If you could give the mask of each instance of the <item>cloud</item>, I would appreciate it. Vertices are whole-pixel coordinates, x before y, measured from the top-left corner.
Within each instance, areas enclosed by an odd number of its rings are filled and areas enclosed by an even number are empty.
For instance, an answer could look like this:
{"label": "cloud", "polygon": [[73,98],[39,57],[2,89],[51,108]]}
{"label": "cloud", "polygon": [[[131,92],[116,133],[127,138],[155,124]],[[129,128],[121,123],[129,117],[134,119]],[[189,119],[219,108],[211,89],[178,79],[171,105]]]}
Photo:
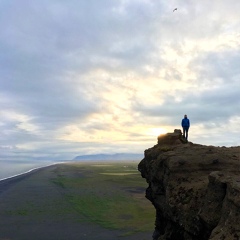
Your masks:
{"label": "cloud", "polygon": [[[157,142],[152,129],[163,128],[171,131],[179,126],[183,114],[188,113],[192,124],[189,137],[197,142],[216,145],[221,144],[227,145],[238,144],[236,133],[239,129],[239,73],[240,47],[238,30],[240,25],[238,9],[240,4],[235,1],[201,1],[197,2],[172,0],[167,2],[151,0],[91,1],[50,1],[44,0],[40,2],[16,1],[4,1],[0,3],[1,10],[0,19],[0,66],[1,146],[7,156],[15,157],[19,156],[39,158],[71,158],[74,154],[104,152],[114,153],[117,149],[127,152],[139,152]],[[178,11],[172,12],[176,6]]]}

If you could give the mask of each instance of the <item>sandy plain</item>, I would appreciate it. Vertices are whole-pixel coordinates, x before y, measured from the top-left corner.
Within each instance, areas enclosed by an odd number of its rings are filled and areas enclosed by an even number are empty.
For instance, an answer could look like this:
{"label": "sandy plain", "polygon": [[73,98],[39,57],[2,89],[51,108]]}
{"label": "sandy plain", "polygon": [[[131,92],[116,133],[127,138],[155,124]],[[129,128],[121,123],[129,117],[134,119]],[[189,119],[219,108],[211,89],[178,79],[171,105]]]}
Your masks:
{"label": "sandy plain", "polygon": [[[83,204],[81,196],[88,193],[89,189],[95,194],[98,188],[98,196],[104,196],[113,192],[111,196],[115,194],[114,189],[118,189],[118,194],[122,193],[125,194],[125,198],[129,197],[138,198],[145,206],[144,193],[144,187],[136,188],[132,182],[136,178],[141,177],[134,172],[135,176],[131,181],[130,187],[121,185],[121,177],[127,177],[121,174],[118,176],[111,175],[98,174],[104,178],[102,183],[97,186],[93,183],[92,188],[85,179],[93,180],[96,175],[95,169],[97,169],[97,174],[108,168],[107,165],[103,169],[101,163],[98,167],[93,165],[90,169],[83,164],[55,164],[29,173],[5,180],[0,182],[0,240],[62,240],[115,240],[119,239],[130,240],[147,240],[151,239],[152,232],[151,228],[144,226],[144,215],[139,215],[138,230],[134,231],[134,224],[131,220],[137,218],[130,215],[132,210],[126,209],[129,213],[124,212],[124,206],[120,206],[123,212],[121,222],[110,223],[109,220],[103,221],[89,217],[88,214],[95,211],[97,216],[98,209],[89,211],[85,210],[79,205]],[[124,225],[129,220],[131,227],[129,228]],[[123,225],[120,228],[116,227],[119,223]],[[85,189],[81,187],[85,180]],[[146,230],[139,231],[141,227]],[[154,222],[151,222],[152,230]],[[127,173],[132,170],[126,169]],[[104,201],[99,204],[105,204]],[[155,220],[153,215],[152,221]]]}

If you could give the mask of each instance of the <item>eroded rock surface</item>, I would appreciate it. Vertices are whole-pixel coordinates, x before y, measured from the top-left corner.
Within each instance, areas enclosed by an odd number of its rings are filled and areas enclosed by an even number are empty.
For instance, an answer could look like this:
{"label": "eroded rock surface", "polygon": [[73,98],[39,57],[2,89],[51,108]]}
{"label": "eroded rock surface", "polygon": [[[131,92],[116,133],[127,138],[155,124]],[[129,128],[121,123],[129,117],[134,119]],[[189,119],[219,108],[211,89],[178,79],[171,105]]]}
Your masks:
{"label": "eroded rock surface", "polygon": [[153,236],[153,240],[206,240],[204,239],[219,240],[224,239],[229,240],[233,239],[235,240],[240,239],[240,158],[240,147],[222,147],[206,146],[187,142],[182,136],[181,130],[174,130],[174,133],[169,133],[158,137],[158,144],[149,149],[145,150],[145,158],[139,163],[138,168],[143,178],[145,178],[149,185],[146,191],[146,198],[150,200],[156,209],[156,216],[155,229]]}

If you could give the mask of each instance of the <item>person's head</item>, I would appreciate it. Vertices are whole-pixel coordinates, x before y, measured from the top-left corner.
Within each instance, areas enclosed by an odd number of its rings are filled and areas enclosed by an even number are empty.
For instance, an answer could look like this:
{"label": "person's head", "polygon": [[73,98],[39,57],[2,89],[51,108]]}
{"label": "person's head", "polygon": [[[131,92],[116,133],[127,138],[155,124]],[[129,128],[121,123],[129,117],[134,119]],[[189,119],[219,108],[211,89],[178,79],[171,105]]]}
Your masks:
{"label": "person's head", "polygon": [[184,118],[187,118],[187,115],[185,113]]}

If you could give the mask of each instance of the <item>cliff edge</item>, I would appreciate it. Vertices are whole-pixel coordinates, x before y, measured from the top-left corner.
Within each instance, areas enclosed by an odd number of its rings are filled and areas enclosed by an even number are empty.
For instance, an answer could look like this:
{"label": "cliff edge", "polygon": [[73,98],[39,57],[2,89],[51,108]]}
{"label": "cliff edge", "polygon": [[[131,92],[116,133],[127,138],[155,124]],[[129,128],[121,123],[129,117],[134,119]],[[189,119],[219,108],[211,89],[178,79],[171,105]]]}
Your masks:
{"label": "cliff edge", "polygon": [[206,146],[187,142],[182,136],[181,130],[174,130],[174,132],[159,136],[157,145],[144,151],[144,159],[138,164],[138,169],[149,185],[146,191],[146,198],[151,201],[156,210],[155,230],[153,236],[153,240],[205,240],[209,239],[214,240],[235,240],[240,239],[240,147],[222,147]]}

